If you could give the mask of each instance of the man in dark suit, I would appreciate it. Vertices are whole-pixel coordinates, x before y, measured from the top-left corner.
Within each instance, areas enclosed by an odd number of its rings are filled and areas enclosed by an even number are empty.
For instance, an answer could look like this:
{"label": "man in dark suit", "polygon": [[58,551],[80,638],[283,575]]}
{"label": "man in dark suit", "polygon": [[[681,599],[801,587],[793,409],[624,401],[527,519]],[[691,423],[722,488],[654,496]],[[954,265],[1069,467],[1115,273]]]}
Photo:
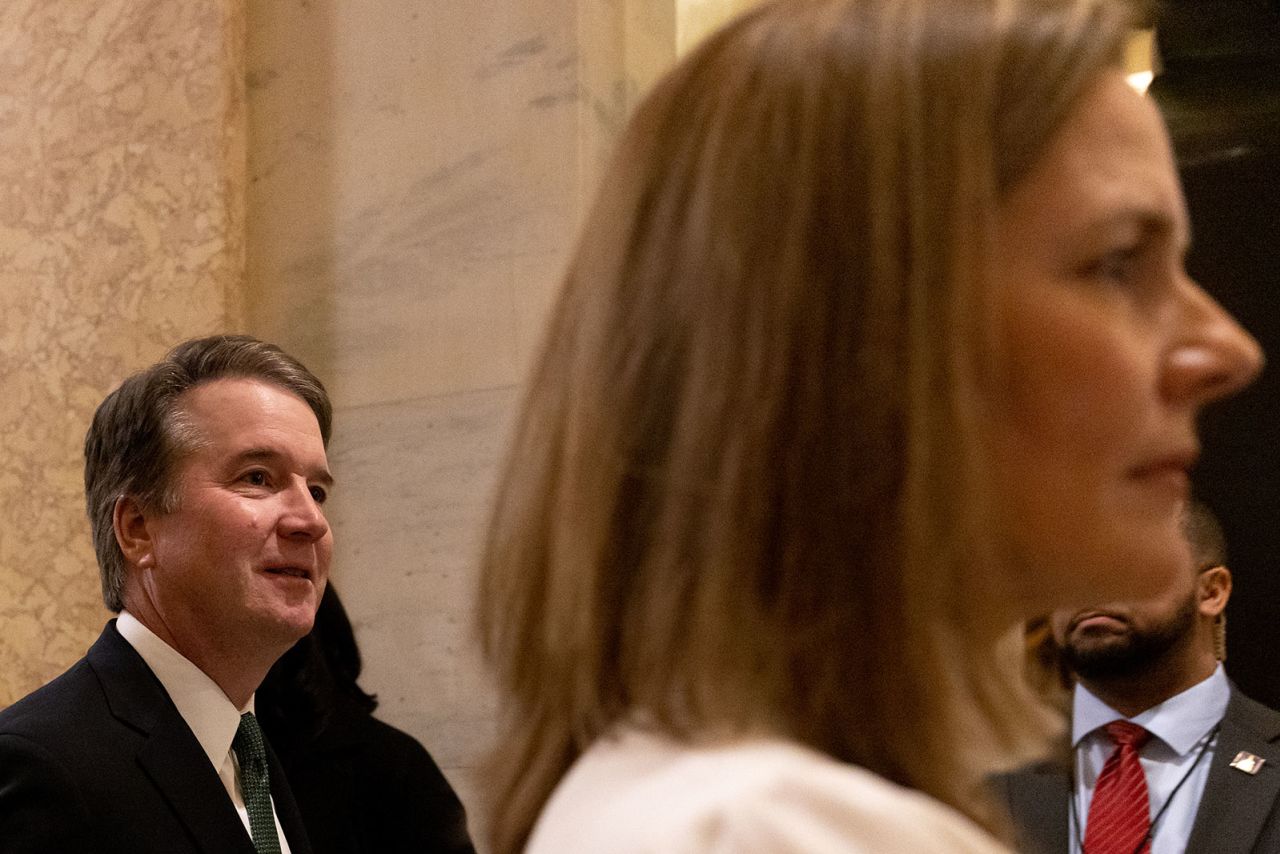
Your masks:
{"label": "man in dark suit", "polygon": [[253,715],[255,690],[275,660],[310,630],[328,575],[333,540],[321,507],[332,481],[326,459],[332,409],[322,385],[304,366],[273,346],[243,336],[218,336],[181,344],[156,365],[128,379],[99,406],[85,440],[86,497],[106,605],[117,614],[84,658],[62,676],[0,713],[0,853],[5,854],[269,854],[311,854],[294,799]]}
{"label": "man in dark suit", "polygon": [[996,778],[996,791],[1010,809],[1022,851],[1037,854],[1119,854],[1193,852],[1216,854],[1280,851],[1280,715],[1242,695],[1227,679],[1221,665],[1225,646],[1224,610],[1232,587],[1221,532],[1207,508],[1192,504],[1184,521],[1196,570],[1156,599],[1053,614],[1051,623],[1064,668],[1076,678],[1072,701],[1071,745],[1064,756]]}

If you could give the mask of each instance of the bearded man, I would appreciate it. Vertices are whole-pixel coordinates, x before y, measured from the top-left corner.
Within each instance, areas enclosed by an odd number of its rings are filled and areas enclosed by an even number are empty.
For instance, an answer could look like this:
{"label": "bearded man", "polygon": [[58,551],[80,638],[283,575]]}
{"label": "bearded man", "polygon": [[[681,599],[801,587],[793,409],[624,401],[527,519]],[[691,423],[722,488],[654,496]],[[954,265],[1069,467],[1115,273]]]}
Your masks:
{"label": "bearded man", "polygon": [[1054,613],[1049,621],[1063,666],[1074,678],[1070,749],[1067,755],[996,778],[997,791],[1008,807],[1018,834],[1020,851],[1062,854],[1164,854],[1280,851],[1280,715],[1244,696],[1228,680],[1221,661],[1225,658],[1225,609],[1232,587],[1221,529],[1207,508],[1192,503],[1183,521],[1193,560],[1187,574],[1159,596],[1141,602],[1113,603]]}

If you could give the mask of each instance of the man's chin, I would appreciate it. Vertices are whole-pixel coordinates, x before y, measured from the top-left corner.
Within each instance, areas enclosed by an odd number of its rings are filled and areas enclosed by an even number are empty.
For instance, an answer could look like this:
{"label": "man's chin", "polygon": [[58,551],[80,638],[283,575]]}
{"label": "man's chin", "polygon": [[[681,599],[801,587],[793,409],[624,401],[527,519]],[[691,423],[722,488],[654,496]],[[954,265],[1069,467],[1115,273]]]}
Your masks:
{"label": "man's chin", "polygon": [[300,614],[292,615],[282,623],[282,630],[291,640],[291,642],[296,642],[305,636],[313,629],[315,615],[313,611],[309,614]]}
{"label": "man's chin", "polygon": [[305,606],[295,606],[288,608],[275,610],[260,622],[263,635],[270,637],[272,643],[291,646],[310,632],[314,624],[315,610]]}
{"label": "man's chin", "polygon": [[1127,633],[1096,631],[1073,637],[1073,641],[1063,652],[1064,661],[1072,671],[1085,678],[1101,678],[1128,673],[1135,665],[1131,639]]}
{"label": "man's chin", "polygon": [[1066,648],[1062,651],[1069,660],[1079,660],[1090,661],[1096,659],[1106,659],[1126,656],[1132,644],[1132,636],[1127,626],[1093,626],[1074,631],[1068,636]]}

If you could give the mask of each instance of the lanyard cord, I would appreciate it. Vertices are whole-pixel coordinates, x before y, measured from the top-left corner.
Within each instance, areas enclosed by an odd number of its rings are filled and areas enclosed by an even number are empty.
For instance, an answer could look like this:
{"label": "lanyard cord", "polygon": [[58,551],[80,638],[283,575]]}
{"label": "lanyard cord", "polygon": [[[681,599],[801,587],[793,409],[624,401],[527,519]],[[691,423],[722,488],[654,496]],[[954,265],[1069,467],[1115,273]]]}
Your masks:
{"label": "lanyard cord", "polygon": [[[1214,744],[1221,726],[1220,721],[1211,731],[1201,738],[1197,744],[1197,751],[1194,761],[1178,781],[1150,823],[1147,833],[1135,849],[1133,854],[1140,854],[1144,845],[1153,840],[1158,825],[1178,793],[1204,758],[1209,748]],[[1077,801],[1079,795],[1075,770],[1079,764],[1081,751],[1077,748],[1074,752],[1073,771],[1069,804],[1070,822],[1074,833],[1080,854],[1086,854]]]}

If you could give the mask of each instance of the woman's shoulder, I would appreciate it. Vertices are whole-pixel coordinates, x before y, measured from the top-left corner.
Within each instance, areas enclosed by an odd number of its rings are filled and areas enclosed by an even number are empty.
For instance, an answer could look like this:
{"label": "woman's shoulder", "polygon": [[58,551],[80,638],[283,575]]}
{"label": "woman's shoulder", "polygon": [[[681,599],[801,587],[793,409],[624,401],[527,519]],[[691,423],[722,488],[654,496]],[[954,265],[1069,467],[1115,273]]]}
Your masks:
{"label": "woman's shoulder", "polygon": [[994,853],[1006,850],[966,818],[925,796],[791,742],[778,739],[749,739],[702,746],[682,745],[660,736],[628,730],[597,742],[581,757],[551,797],[530,841],[529,854],[571,850],[631,854],[643,852],[872,852],[887,854],[927,851]]}

